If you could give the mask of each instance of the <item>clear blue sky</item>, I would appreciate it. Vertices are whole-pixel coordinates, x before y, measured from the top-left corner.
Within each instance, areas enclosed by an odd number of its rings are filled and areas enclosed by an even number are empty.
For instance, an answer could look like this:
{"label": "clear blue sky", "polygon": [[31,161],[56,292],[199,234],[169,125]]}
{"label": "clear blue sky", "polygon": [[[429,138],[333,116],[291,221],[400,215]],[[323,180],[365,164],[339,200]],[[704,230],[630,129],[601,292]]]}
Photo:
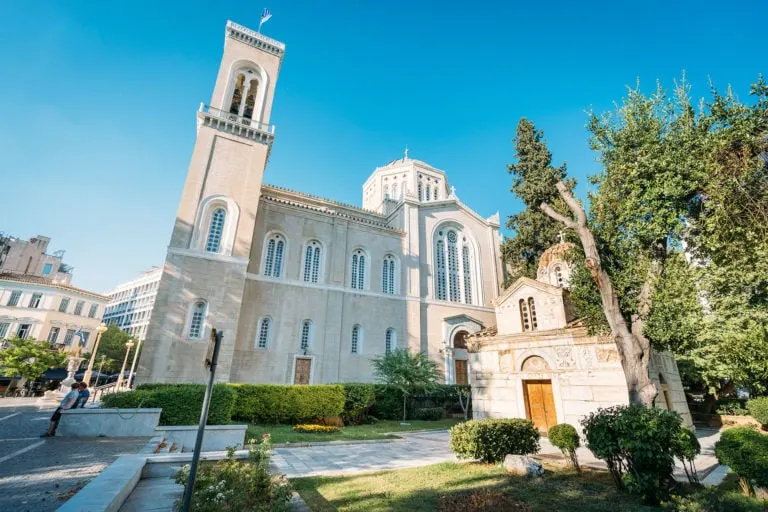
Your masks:
{"label": "clear blue sky", "polygon": [[100,292],[163,260],[195,137],[195,110],[200,102],[209,100],[219,63],[227,18],[255,28],[261,8],[268,6],[274,15],[262,32],[287,44],[272,117],[278,131],[265,181],[360,205],[361,186],[374,167],[401,156],[407,143],[411,155],[446,171],[460,198],[485,217],[499,210],[504,218],[521,207],[508,191],[510,182],[505,166],[512,158],[511,140],[517,120],[526,115],[544,130],[557,164],[565,160],[585,195],[585,176],[597,170],[584,127],[587,109],[608,110],[638,78],[649,89],[658,77],[668,86],[685,70],[697,96],[706,94],[709,78],[722,89],[730,83],[743,98],[766,64],[765,26],[768,5],[764,0],[719,2],[714,1],[578,2],[273,1],[267,5],[239,0],[168,2],[160,1],[4,1],[0,7],[0,94],[3,117],[0,127],[0,231],[26,238],[38,234],[52,236],[52,249],[66,249],[65,261],[76,268],[74,284]]}

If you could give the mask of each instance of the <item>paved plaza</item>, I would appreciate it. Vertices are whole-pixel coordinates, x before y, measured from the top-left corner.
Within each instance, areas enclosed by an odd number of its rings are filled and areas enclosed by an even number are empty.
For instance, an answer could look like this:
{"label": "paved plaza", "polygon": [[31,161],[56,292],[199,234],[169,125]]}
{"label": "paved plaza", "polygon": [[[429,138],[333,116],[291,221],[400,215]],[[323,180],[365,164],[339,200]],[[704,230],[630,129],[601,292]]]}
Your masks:
{"label": "paved plaza", "polygon": [[54,511],[72,495],[97,475],[120,455],[137,453],[147,443],[147,438],[39,438],[40,434],[46,431],[53,408],[48,406],[42,410],[35,405],[34,399],[7,399],[0,399],[0,510],[18,512],[43,512]]}

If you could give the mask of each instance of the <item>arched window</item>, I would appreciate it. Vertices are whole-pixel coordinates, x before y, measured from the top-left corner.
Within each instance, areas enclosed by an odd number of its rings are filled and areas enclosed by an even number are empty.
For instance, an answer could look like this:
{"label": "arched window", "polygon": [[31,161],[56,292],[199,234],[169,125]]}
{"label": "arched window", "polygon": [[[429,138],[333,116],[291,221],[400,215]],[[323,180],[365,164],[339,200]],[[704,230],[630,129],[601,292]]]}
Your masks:
{"label": "arched window", "polygon": [[304,320],[302,324],[300,343],[300,350],[308,350],[310,346],[311,342],[312,332],[312,322],[309,320]]}
{"label": "arched window", "polygon": [[283,258],[285,250],[285,241],[281,234],[274,234],[269,236],[266,246],[266,249],[264,261],[264,276],[281,277],[282,273]]}
{"label": "arched window", "polygon": [[395,294],[395,278],[396,273],[395,266],[395,258],[391,255],[385,255],[382,265],[382,291],[386,294]]}
{"label": "arched window", "polygon": [[316,283],[320,280],[319,279],[321,265],[322,249],[321,245],[316,239],[308,242],[305,248],[304,255],[303,282]]}
{"label": "arched window", "polygon": [[388,199],[390,198],[389,191],[389,185],[384,185],[383,190],[384,195],[384,199]]}
{"label": "arched window", "polygon": [[462,249],[462,266],[464,285],[464,302],[468,304],[472,304],[472,294],[471,271],[471,257],[468,245],[464,245]]}
{"label": "arched window", "polygon": [[397,183],[393,183],[392,188],[392,197],[393,199],[397,200],[399,199],[398,194],[398,185]]}
{"label": "arched window", "polygon": [[351,267],[351,288],[362,290],[365,288],[366,278],[366,260],[364,251],[361,248],[354,251],[352,256]]}
{"label": "arched window", "polygon": [[533,302],[532,297],[528,302],[524,299],[519,299],[519,304],[521,319],[522,331],[529,331],[533,330],[531,320],[531,316],[529,310],[529,302],[532,306]]}
{"label": "arched window", "polygon": [[259,323],[257,341],[257,347],[261,349],[267,348],[270,335],[270,330],[272,322],[270,317],[263,317]]}
{"label": "arched window", "polygon": [[226,210],[223,208],[217,208],[212,214],[207,238],[206,245],[206,251],[209,252],[216,253],[220,252],[221,241],[226,217]]}
{"label": "arched window", "polygon": [[202,338],[204,330],[205,319],[207,312],[207,302],[200,300],[193,303],[189,324],[188,337],[194,339]]}
{"label": "arched window", "polygon": [[563,287],[564,283],[563,278],[562,271],[560,266],[556,266],[554,270],[555,272],[556,282],[558,287]]}
{"label": "arched window", "polygon": [[418,194],[418,200],[421,201],[422,201],[423,197],[423,186],[421,181],[419,181],[417,186]]}
{"label": "arched window", "polygon": [[474,304],[477,300],[477,271],[475,267],[474,249],[466,234],[457,228],[448,228],[437,231],[434,248],[435,252],[435,297],[440,300],[447,300],[469,304]]}
{"label": "arched window", "polygon": [[361,328],[358,324],[352,327],[351,342],[351,353],[355,354],[359,353],[361,340]]}
{"label": "arched window", "polygon": [[392,352],[392,351],[396,349],[396,331],[392,328],[387,328],[385,335],[385,353],[388,354]]}
{"label": "arched window", "polygon": [[428,185],[426,187],[426,195],[425,197],[426,201],[430,201],[431,199],[431,187],[432,186]]}
{"label": "arched window", "polygon": [[235,82],[230,109],[230,113],[237,115],[239,114],[240,106],[242,101],[243,89],[244,85],[245,77],[243,73],[238,73]]}
{"label": "arched window", "polygon": [[453,341],[453,348],[460,349],[467,349],[466,338],[469,333],[466,331],[462,330],[457,332],[454,336]]}
{"label": "arched window", "polygon": [[446,279],[445,256],[445,245],[443,240],[438,240],[436,244],[436,265],[437,269],[436,276],[437,276],[436,291],[437,298],[441,300],[446,300]]}
{"label": "arched window", "polygon": [[243,117],[251,120],[253,116],[255,103],[259,85],[258,80],[252,79],[249,83],[248,90],[245,99],[245,107],[243,111]]}
{"label": "arched window", "polygon": [[536,330],[537,328],[537,322],[535,306],[534,300],[532,297],[528,299],[528,308],[530,313],[532,330]]}
{"label": "arched window", "polygon": [[434,192],[434,200],[439,200],[440,198],[439,189],[439,185],[438,183],[435,187]]}

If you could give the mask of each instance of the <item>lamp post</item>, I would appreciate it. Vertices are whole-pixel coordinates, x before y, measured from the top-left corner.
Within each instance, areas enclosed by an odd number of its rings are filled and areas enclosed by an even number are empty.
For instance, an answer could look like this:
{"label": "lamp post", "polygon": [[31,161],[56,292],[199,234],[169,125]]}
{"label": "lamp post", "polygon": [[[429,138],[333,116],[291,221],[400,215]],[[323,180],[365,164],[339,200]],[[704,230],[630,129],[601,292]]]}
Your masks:
{"label": "lamp post", "polygon": [[134,356],[129,374],[128,381],[128,387],[130,388],[134,374],[134,370],[136,365],[138,356],[140,349],[142,341],[142,340],[143,339],[139,338],[136,349],[134,353]]}
{"label": "lamp post", "polygon": [[98,387],[99,379],[100,378],[102,374],[102,370],[104,362],[105,362],[106,356],[102,354],[100,357],[100,364],[98,372],[99,375],[97,376],[96,383],[96,387]]}
{"label": "lamp post", "polygon": [[122,367],[117,382],[116,387],[118,391],[121,389],[123,381],[125,368],[130,351],[134,344],[132,340],[129,340],[126,344],[126,349],[127,347],[126,353]]}
{"label": "lamp post", "polygon": [[97,335],[91,355],[88,366],[83,378],[83,382],[84,382],[90,386],[90,382],[94,363],[100,340],[102,333],[108,331],[106,326],[103,322],[96,328]]}

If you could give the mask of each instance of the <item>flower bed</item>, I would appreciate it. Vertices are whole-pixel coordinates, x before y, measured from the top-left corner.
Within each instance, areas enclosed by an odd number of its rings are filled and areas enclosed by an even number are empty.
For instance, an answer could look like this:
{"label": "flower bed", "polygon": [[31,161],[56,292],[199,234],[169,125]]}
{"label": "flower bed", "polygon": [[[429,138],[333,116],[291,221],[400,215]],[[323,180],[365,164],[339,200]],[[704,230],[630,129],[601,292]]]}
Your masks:
{"label": "flower bed", "polygon": [[296,432],[309,433],[330,433],[341,432],[342,428],[340,427],[329,425],[301,424],[299,425],[295,425],[292,430]]}

